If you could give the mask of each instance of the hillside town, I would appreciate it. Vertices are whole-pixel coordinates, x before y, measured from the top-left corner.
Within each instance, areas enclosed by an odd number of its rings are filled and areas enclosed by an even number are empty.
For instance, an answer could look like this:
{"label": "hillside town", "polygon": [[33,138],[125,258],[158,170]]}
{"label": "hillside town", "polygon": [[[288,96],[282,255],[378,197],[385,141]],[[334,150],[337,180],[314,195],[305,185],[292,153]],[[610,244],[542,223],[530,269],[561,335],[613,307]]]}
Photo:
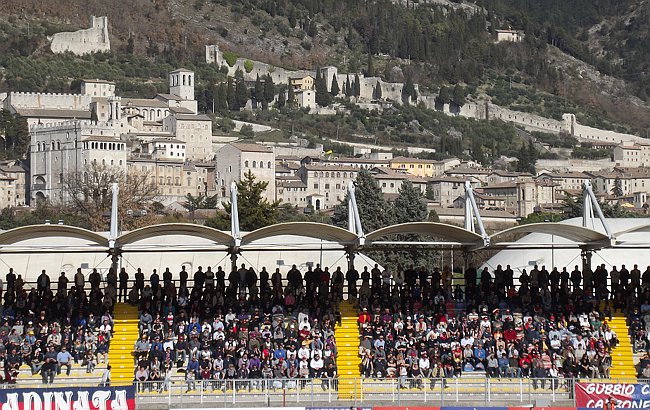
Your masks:
{"label": "hillside town", "polygon": [[[61,94],[10,92],[0,97],[3,109],[26,119],[30,138],[28,161],[4,161],[0,166],[0,207],[28,206],[43,200],[64,204],[71,194],[66,184],[71,175],[82,175],[87,182],[91,168],[103,167],[142,176],[157,188],[156,201],[172,209],[182,209],[187,196],[217,196],[220,202],[229,198],[231,183],[239,181],[249,171],[259,180],[268,182],[264,195],[266,199],[290,205],[305,213],[330,211],[345,198],[347,187],[362,168],[369,171],[388,200],[393,199],[404,181],[409,181],[426,196],[429,210],[435,210],[442,221],[454,223],[462,214],[464,185],[467,180],[475,189],[478,204],[488,219],[510,224],[533,213],[562,212],[566,198],[580,194],[584,182],[591,181],[603,202],[617,204],[629,210],[645,213],[650,185],[650,142],[640,137],[579,125],[574,114],[567,114],[559,121],[502,108],[488,102],[469,102],[461,106],[436,107],[435,96],[419,94],[411,103],[421,103],[449,114],[482,120],[499,119],[512,123],[523,130],[572,135],[581,143],[611,150],[610,159],[601,160],[537,160],[535,174],[487,167],[480,163],[454,158],[434,160],[394,155],[389,146],[379,150],[356,145],[352,158],[324,151],[322,145],[311,146],[297,136],[290,136],[291,143],[264,142],[264,132],[257,133],[256,141],[221,135],[213,129],[213,118],[199,112],[195,94],[195,72],[180,67],[168,73],[168,91],[151,98],[124,98],[118,95],[114,82],[97,79],[83,79],[80,94]],[[241,72],[250,84],[261,77],[269,77],[277,84],[286,84],[293,92],[296,104],[314,115],[335,113],[336,109],[316,104],[315,77],[324,78],[328,91],[337,89],[342,97],[352,78],[359,93],[351,99],[362,108],[381,110],[403,100],[403,83],[385,83],[378,77],[339,73],[336,67],[323,67],[318,71],[292,71],[241,58],[228,63],[218,45],[207,45],[205,49],[205,62],[227,68],[229,77]],[[105,48],[106,17],[94,18],[91,29],[53,39],[53,51],[73,51],[81,54],[96,51],[78,47],[89,36]],[[521,41],[521,32],[501,30],[496,41]],[[270,128],[255,124],[239,124],[263,132]],[[250,99],[246,109],[253,109]],[[276,95],[274,101],[286,96]]]}

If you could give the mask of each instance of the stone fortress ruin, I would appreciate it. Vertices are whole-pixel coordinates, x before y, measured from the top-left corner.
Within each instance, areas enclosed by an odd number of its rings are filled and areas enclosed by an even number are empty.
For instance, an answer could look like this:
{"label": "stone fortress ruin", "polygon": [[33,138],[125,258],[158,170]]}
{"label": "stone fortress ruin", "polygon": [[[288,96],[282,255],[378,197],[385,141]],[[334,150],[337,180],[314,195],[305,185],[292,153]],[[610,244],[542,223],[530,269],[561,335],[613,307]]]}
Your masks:
{"label": "stone fortress ruin", "polygon": [[50,47],[53,53],[57,53],[72,52],[73,54],[80,55],[98,52],[110,51],[110,43],[108,29],[108,20],[106,16],[98,17],[92,15],[90,28],[71,32],[63,32],[57,33],[48,38],[51,42]]}

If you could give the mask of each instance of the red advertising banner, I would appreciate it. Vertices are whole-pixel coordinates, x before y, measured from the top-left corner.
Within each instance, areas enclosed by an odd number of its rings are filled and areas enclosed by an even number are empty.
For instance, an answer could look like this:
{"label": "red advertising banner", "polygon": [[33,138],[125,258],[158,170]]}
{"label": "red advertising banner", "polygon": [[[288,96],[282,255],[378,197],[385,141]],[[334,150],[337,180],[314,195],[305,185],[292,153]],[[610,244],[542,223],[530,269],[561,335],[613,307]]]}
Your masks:
{"label": "red advertising banner", "polygon": [[613,399],[615,408],[637,408],[642,409],[646,408],[650,409],[650,385],[646,384],[606,383],[576,383],[576,407],[581,408],[597,408],[602,409],[607,400]]}
{"label": "red advertising banner", "polygon": [[125,387],[59,388],[47,389],[43,388],[25,389],[0,389],[0,405],[2,410],[49,410],[53,409],[62,410],[135,410],[135,386],[126,386]]}

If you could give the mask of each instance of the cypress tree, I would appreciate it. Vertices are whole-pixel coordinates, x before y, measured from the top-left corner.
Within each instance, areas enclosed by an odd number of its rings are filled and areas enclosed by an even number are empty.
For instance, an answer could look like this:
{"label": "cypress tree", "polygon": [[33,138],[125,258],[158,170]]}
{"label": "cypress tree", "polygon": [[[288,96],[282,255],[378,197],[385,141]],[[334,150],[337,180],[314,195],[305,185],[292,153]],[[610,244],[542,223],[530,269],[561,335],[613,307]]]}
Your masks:
{"label": "cypress tree", "polygon": [[260,79],[259,74],[257,74],[256,79],[253,98],[254,98],[256,106],[263,103],[264,99],[264,89]]}
{"label": "cypress tree", "polygon": [[235,110],[236,101],[235,94],[235,89],[234,82],[232,77],[228,77],[227,84],[226,95],[226,99],[228,107],[231,110]]}
{"label": "cypress tree", "polygon": [[315,85],[316,91],[316,103],[321,106],[324,107],[328,106],[331,102],[331,98],[330,94],[327,89],[327,85],[324,76],[320,72],[319,68],[316,73]]}
{"label": "cypress tree", "polygon": [[358,74],[355,74],[354,92],[354,96],[359,97],[361,92],[360,89],[360,79]]}
{"label": "cypress tree", "polygon": [[273,80],[270,74],[267,74],[265,78],[263,94],[263,109],[267,109],[269,103],[273,102],[274,98],[275,98],[276,88],[274,84]]}
{"label": "cypress tree", "polygon": [[244,81],[243,72],[240,70],[238,70],[235,75],[235,105],[234,110],[237,111],[246,106],[249,98],[249,91],[246,86]]}
{"label": "cypress tree", "polygon": [[336,74],[333,74],[332,79],[332,86],[331,84],[330,94],[334,97],[338,96],[340,89],[337,81]]}
{"label": "cypress tree", "polygon": [[382,96],[382,93],[381,82],[379,81],[378,80],[374,89],[373,98],[376,100],[381,100]]}

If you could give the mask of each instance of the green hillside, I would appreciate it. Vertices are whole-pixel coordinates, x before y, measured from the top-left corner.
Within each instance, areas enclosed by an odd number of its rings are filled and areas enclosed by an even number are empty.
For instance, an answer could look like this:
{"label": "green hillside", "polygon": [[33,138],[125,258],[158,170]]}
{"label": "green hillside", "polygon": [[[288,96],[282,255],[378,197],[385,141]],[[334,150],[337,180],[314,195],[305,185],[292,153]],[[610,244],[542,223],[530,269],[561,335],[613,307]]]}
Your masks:
{"label": "green hillside", "polygon": [[[362,72],[396,82],[416,81],[423,92],[436,93],[441,89],[451,90],[459,83],[469,99],[490,98],[501,105],[558,119],[563,112],[575,112],[583,123],[644,134],[650,125],[650,49],[647,45],[650,22],[650,3],[640,0],[478,0],[474,3],[451,0],[446,5],[422,0],[138,0],[109,3],[96,0],[7,0],[0,13],[0,90],[65,92],[78,90],[80,78],[90,77],[116,80],[118,91],[124,95],[151,96],[166,89],[166,73],[173,67],[185,66],[197,72],[197,96],[201,110],[212,111],[213,100],[226,102],[214,107],[223,116],[231,116],[227,102],[233,98],[221,68],[203,63],[204,44],[215,44],[238,55],[289,68],[314,68],[328,64],[336,64],[341,72]],[[108,15],[113,52],[91,56],[53,55],[48,48],[47,36],[59,31],[86,27],[90,15]],[[494,43],[494,30],[509,27],[525,31],[525,40],[517,44]],[[500,141],[484,142],[481,150],[492,155],[517,151],[516,143],[499,152]],[[477,145],[471,136],[460,146],[466,150]],[[376,138],[385,138],[377,129],[365,127],[364,133],[377,133]],[[444,140],[436,129],[437,137],[426,144]],[[388,139],[405,133],[397,129]]]}

